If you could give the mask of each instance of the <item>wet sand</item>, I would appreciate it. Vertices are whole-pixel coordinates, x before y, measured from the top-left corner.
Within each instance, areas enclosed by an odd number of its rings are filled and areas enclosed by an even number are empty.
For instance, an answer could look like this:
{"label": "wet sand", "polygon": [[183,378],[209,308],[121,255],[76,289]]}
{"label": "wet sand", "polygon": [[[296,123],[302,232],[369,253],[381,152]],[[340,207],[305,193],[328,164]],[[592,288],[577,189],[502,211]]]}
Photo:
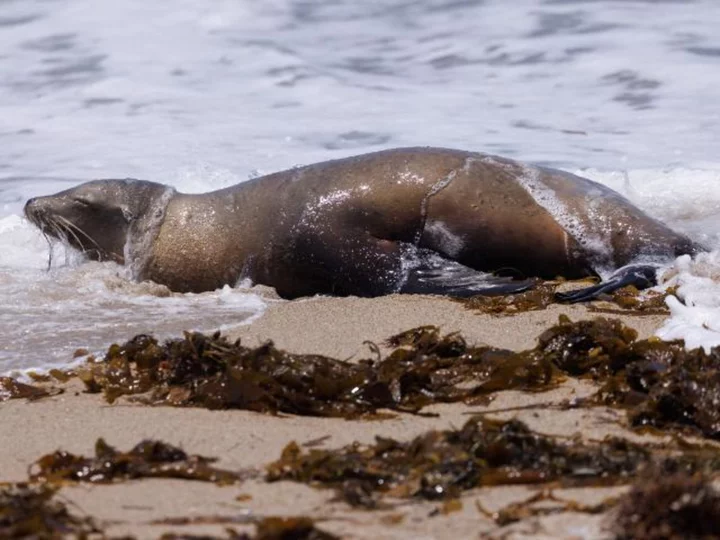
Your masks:
{"label": "wet sand", "polygon": [[[401,416],[383,421],[353,421],[293,416],[275,416],[243,411],[215,411],[145,406],[123,403],[108,406],[99,395],[84,394],[78,381],[69,383],[64,394],[33,402],[18,400],[0,403],[0,481],[21,481],[27,478],[27,467],[40,456],[60,448],[89,456],[98,437],[124,451],[145,438],[155,438],[182,447],[187,453],[218,457],[218,467],[234,469],[259,468],[278,458],[284,446],[292,440],[301,443],[328,436],[323,447],[334,448],[356,441],[371,443],[377,435],[407,440],[427,430],[462,426],[471,411],[494,410],[534,403],[548,406],[522,411],[497,413],[498,418],[517,417],[539,433],[572,436],[580,433],[585,440],[600,439],[609,434],[638,438],[621,427],[622,413],[605,408],[559,411],[549,405],[592,392],[591,384],[572,381],[555,391],[537,394],[502,392],[486,408],[456,404],[431,407],[438,417]],[[513,531],[508,538],[603,537],[604,516],[567,512],[524,520],[502,530],[478,509],[477,503],[491,512],[529,496],[535,489],[521,486],[474,489],[464,493],[462,510],[447,515],[434,513],[440,502],[407,503],[390,510],[360,511],[333,500],[332,492],[287,482],[267,484],[260,479],[223,487],[201,482],[147,479],[111,485],[63,486],[61,495],[75,513],[85,513],[101,521],[109,535],[132,534],[139,538],[156,538],[165,532],[222,534],[226,525],[152,525],[148,522],[168,517],[270,515],[308,515],[319,519],[319,528],[349,538],[476,538],[484,533],[499,535]],[[322,298],[272,303],[264,315],[251,324],[227,332],[232,339],[239,337],[250,347],[272,339],[278,347],[297,353],[317,353],[350,360],[373,357],[367,342],[377,343],[400,331],[427,324],[437,325],[445,332],[460,331],[469,342],[520,350],[532,347],[538,334],[555,323],[561,313],[575,320],[597,317],[582,306],[553,306],[549,309],[510,316],[493,316],[470,311],[450,299],[416,296],[392,296],[374,299],[344,298]],[[650,336],[663,322],[664,316],[613,315],[639,331],[641,338]],[[555,494],[590,503],[627,488],[593,489],[556,490]]]}

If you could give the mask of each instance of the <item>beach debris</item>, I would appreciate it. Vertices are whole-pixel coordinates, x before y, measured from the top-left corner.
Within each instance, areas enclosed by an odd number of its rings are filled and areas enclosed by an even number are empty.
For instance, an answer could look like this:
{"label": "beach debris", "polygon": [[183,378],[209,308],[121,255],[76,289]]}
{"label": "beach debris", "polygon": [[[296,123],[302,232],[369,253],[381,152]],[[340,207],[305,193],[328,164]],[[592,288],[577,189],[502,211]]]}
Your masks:
{"label": "beach debris", "polygon": [[640,538],[651,540],[681,539],[715,539],[720,537],[720,494],[706,478],[682,474],[673,475],[653,475],[635,483],[630,492],[620,499],[612,529],[618,540],[628,540]]}
{"label": "beach debris", "polygon": [[11,377],[0,377],[0,402],[12,399],[18,399],[25,398],[32,400],[59,394],[62,390],[54,388],[43,388],[33,385],[22,383]]}
{"label": "beach debris", "polygon": [[111,345],[103,362],[88,364],[78,369],[78,375],[91,392],[103,391],[109,403],[123,395],[146,394],[140,399],[143,403],[182,406],[200,406],[212,409],[237,408],[265,412],[352,418],[374,414],[380,409],[414,412],[431,403],[472,400],[500,389],[540,390],[557,386],[562,380],[561,374],[551,363],[535,355],[522,355],[488,347],[470,348],[458,334],[440,335],[438,328],[427,326],[392,336],[388,342],[397,348],[384,359],[353,363],[317,355],[292,354],[278,349],[270,342],[256,348],[243,347],[238,340],[233,344],[217,333],[211,336],[186,332],[183,339],[170,340],[161,345],[151,336],[138,336],[123,345]]}
{"label": "beach debris", "polygon": [[176,478],[205,481],[220,484],[231,484],[243,480],[242,474],[215,468],[209,465],[217,459],[194,455],[188,455],[181,449],[160,441],[144,440],[127,452],[119,452],[100,438],[95,445],[95,456],[88,458],[60,450],[42,457],[30,467],[30,481],[48,483],[76,482],[105,483],[141,478]]}
{"label": "beach debris", "polygon": [[316,528],[314,520],[308,517],[266,517],[254,523],[257,529],[255,539],[260,540],[280,540],[287,539],[310,540],[333,540],[338,538],[337,536],[327,533]]}
{"label": "beach debris", "polygon": [[45,383],[48,382],[57,382],[64,383],[75,377],[75,373],[73,369],[60,369],[54,368],[44,372],[29,371],[25,374],[35,382]]}
{"label": "beach debris", "polygon": [[452,299],[463,304],[467,309],[495,315],[513,315],[522,312],[544,310],[550,305],[556,303],[555,294],[558,282],[543,282],[529,290],[515,294],[492,296],[484,296],[480,295],[467,298],[454,298]]}
{"label": "beach debris", "polygon": [[714,348],[707,354],[702,348],[687,350],[681,341],[666,342],[656,338],[637,340],[637,332],[617,320],[599,318],[592,321],[571,322],[566,316],[561,316],[558,324],[539,335],[536,352],[545,356],[567,376],[591,378],[602,385],[594,396],[577,402],[575,406],[594,406],[599,404],[627,409],[630,426],[640,428],[671,429],[720,440],[720,364],[720,348]]}
{"label": "beach debris", "polygon": [[494,521],[498,526],[502,527],[533,517],[544,516],[566,512],[575,512],[589,514],[600,514],[605,512],[617,505],[619,498],[615,496],[610,496],[595,504],[584,504],[574,500],[567,500],[556,496],[551,489],[544,489],[523,500],[512,503],[494,512],[487,511],[480,503],[476,501],[476,508],[481,514]]}
{"label": "beach debris", "polygon": [[0,485],[0,538],[66,538],[71,537],[84,538],[91,534],[101,531],[91,518],[72,515],[63,503],[54,499],[58,488],[45,485],[29,485],[24,483]]}
{"label": "beach debris", "polygon": [[[316,449],[302,450],[294,441],[287,445],[279,459],[266,467],[267,481],[289,480],[334,489],[338,497],[351,505],[367,508],[377,508],[381,494],[397,498],[416,498],[430,500],[454,500],[464,491],[475,487],[514,484],[542,484],[557,480],[568,486],[625,484],[651,461],[651,453],[646,447],[621,439],[612,438],[598,443],[583,443],[577,440],[563,441],[531,431],[525,424],[516,420],[501,421],[482,418],[469,420],[461,429],[432,430],[407,442],[378,437],[373,445],[352,444],[335,450]],[[357,497],[358,485],[362,488],[364,497]]]}
{"label": "beach debris", "polygon": [[[476,296],[468,298],[452,298],[471,310],[494,315],[509,316],[523,312],[543,310],[549,306],[558,303],[555,296],[559,284],[568,283],[564,281],[546,281],[540,283],[532,289],[519,293],[499,296]],[[665,298],[676,293],[676,287],[670,287],[667,291],[660,292],[649,290],[640,291],[635,287],[630,285],[607,294],[601,295],[596,301],[588,303],[588,311],[599,313],[629,313],[636,315],[668,314],[669,310],[665,303]],[[583,286],[587,286],[587,280],[581,280],[577,282]]]}
{"label": "beach debris", "polygon": [[[374,444],[354,443],[338,449],[303,449],[294,442],[288,443],[278,460],[267,465],[265,479],[270,482],[288,480],[334,490],[337,498],[352,506],[373,509],[386,507],[385,498],[435,500],[444,501],[438,512],[448,512],[459,509],[457,501],[464,491],[478,487],[525,484],[559,487],[599,487],[625,485],[651,476],[692,475],[708,478],[720,473],[720,447],[713,444],[696,444],[678,439],[657,444],[632,442],[624,438],[608,437],[601,441],[584,442],[578,436],[571,439],[539,434],[518,420],[495,420],[479,417],[470,419],[461,429],[431,430],[406,442],[378,436]],[[540,501],[552,501],[563,504],[567,510],[592,513],[605,511],[616,503],[615,498],[607,498],[599,504],[589,506],[555,498],[550,490],[509,507],[491,516],[500,526],[518,520],[533,512],[531,505]]]}
{"label": "beach debris", "polygon": [[239,532],[232,528],[227,528],[225,536],[212,536],[204,535],[200,536],[174,533],[166,533],[161,536],[159,540],[337,540],[339,537],[323,531],[316,527],[316,520],[306,516],[294,517],[279,517],[275,516],[259,517],[244,516],[240,518],[217,516],[210,517],[169,519],[154,521],[153,524],[179,525],[202,524],[217,524],[246,523],[251,522],[256,527],[255,535]]}
{"label": "beach debris", "polygon": [[661,292],[650,290],[639,291],[634,285],[628,285],[609,294],[603,297],[602,300],[608,303],[615,304],[619,309],[614,309],[608,306],[607,307],[601,302],[592,302],[588,303],[588,309],[590,312],[603,313],[630,313],[634,315],[654,315],[656,314],[665,315],[669,313],[669,309],[665,301],[668,296],[676,294],[677,287],[673,286]]}
{"label": "beach debris", "polygon": [[140,334],[123,345],[111,345],[103,362],[87,364],[76,371],[90,392],[103,392],[110,403],[123,395],[138,395],[142,403],[182,406],[198,406],[214,409],[239,408],[262,412],[354,418],[376,414],[382,409],[417,413],[430,404],[447,402],[486,403],[494,392],[505,390],[545,391],[556,387],[569,377],[590,378],[602,385],[594,397],[576,401],[575,406],[613,406],[627,409],[631,424],[636,427],[690,430],[709,438],[720,439],[720,347],[706,354],[702,349],[686,350],[681,342],[665,342],[655,338],[637,341],[637,332],[615,319],[600,318],[575,322],[562,314],[557,324],[541,333],[536,348],[519,352],[484,346],[472,347],[457,332],[443,335],[436,326],[422,326],[390,337],[385,344],[394,349],[383,358],[376,346],[377,358],[352,363],[322,356],[293,354],[276,348],[271,342],[252,349],[215,334],[186,333],[183,338],[166,341],[162,346],[152,337]]}

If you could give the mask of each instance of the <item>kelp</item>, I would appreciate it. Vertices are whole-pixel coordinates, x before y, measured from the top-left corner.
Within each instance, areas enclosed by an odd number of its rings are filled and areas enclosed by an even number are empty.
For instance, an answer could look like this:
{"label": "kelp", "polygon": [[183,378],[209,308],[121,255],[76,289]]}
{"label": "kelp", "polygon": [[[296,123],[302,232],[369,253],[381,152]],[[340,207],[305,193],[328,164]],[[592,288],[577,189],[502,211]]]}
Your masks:
{"label": "kelp", "polygon": [[217,459],[194,455],[189,455],[177,447],[158,441],[144,440],[127,452],[119,452],[100,438],[95,444],[95,456],[88,458],[60,450],[42,457],[30,467],[30,478],[32,482],[56,483],[69,482],[107,483],[124,480],[142,478],[177,478],[227,484],[242,480],[241,474],[212,467],[211,463]]}
{"label": "kelp", "polygon": [[256,530],[255,540],[287,540],[291,539],[304,540],[336,540],[338,537],[317,528],[313,519],[306,517],[267,517],[255,522]]}
{"label": "kelp", "polygon": [[[183,534],[169,533],[161,535],[160,540],[298,540],[337,540],[338,537],[317,528],[315,522],[312,518],[304,516],[296,517],[282,517],[271,516],[259,518],[245,518],[244,521],[252,521],[256,529],[254,536],[239,532],[231,528],[226,528],[226,535],[221,537],[205,535],[200,536]],[[227,520],[220,518],[200,519],[200,521],[183,519],[181,524],[201,523],[206,524],[218,524],[233,523],[238,521],[231,519]],[[162,520],[154,524],[171,524],[178,520]]]}
{"label": "kelp", "polygon": [[211,409],[238,408],[266,412],[351,418],[374,413],[380,409],[414,412],[431,403],[468,401],[502,388],[537,390],[556,386],[563,379],[552,364],[539,357],[519,356],[515,353],[488,347],[469,347],[457,333],[442,337],[436,327],[421,327],[392,337],[388,342],[397,348],[385,358],[352,363],[317,355],[293,354],[277,349],[271,342],[256,348],[243,347],[239,341],[232,343],[218,333],[211,336],[195,333],[185,333],[184,339],[169,340],[161,346],[152,336],[138,336],[123,345],[112,345],[103,361],[77,370],[89,391],[103,391],[107,400],[111,402],[123,395],[146,394],[142,399],[144,403],[206,407]]}
{"label": "kelp", "polygon": [[[75,373],[73,369],[60,369],[54,368],[42,373],[31,371],[27,373],[28,377],[37,382],[45,382],[56,381],[62,383],[66,382],[75,376]],[[73,353],[73,358],[77,358],[77,355]]]}
{"label": "kelp", "polygon": [[54,499],[58,488],[42,485],[31,485],[21,484],[0,485],[0,538],[25,538],[44,539],[73,537],[78,538],[84,538],[93,533],[99,532],[98,526],[89,517],[79,517],[71,514],[63,503]]}
{"label": "kelp", "polygon": [[573,323],[562,317],[560,323],[539,336],[538,351],[551,355],[552,362],[568,375],[589,376],[602,383],[602,387],[586,404],[600,404],[627,408],[631,425],[635,427],[651,427],[661,429],[687,429],[696,434],[718,440],[720,434],[720,348],[713,348],[709,354],[702,349],[687,350],[681,341],[665,342],[655,338],[636,341],[636,332],[617,321],[601,319]]}
{"label": "kelp", "polygon": [[539,284],[530,290],[521,293],[497,296],[474,296],[466,299],[460,298],[452,299],[463,304],[467,309],[495,315],[513,315],[522,312],[542,310],[555,302],[556,283],[548,282]]}
{"label": "kelp", "polygon": [[492,393],[502,390],[545,391],[556,387],[568,377],[592,378],[603,386],[594,397],[576,404],[590,406],[599,404],[627,408],[632,426],[642,427],[692,429],[708,438],[720,438],[720,347],[707,354],[701,349],[687,351],[681,342],[664,342],[658,339],[637,340],[637,333],[618,320],[600,318],[590,321],[573,322],[561,315],[559,323],[539,335],[537,347],[520,353],[486,346],[472,347],[457,333],[442,335],[436,326],[419,327],[388,338],[386,345],[394,349],[383,358],[376,347],[377,358],[352,363],[322,356],[293,354],[278,349],[270,342],[256,348],[243,347],[239,341],[232,343],[218,333],[211,336],[191,332],[161,345],[153,338],[141,334],[123,345],[112,345],[103,362],[88,364],[77,372],[90,391],[103,391],[110,403],[122,395],[145,394],[140,398],[144,403],[212,408],[238,408],[264,412],[351,418],[374,414],[381,409],[416,413],[429,404],[452,402],[484,403]]}
{"label": "kelp", "polygon": [[33,400],[57,394],[62,391],[58,389],[40,387],[23,383],[11,377],[0,377],[0,402],[12,399],[26,399]]}
{"label": "kelp", "polygon": [[[456,499],[466,490],[478,487],[520,484],[547,484],[553,482],[556,487],[595,487],[627,484],[651,471],[656,476],[681,475],[712,476],[720,471],[720,447],[712,445],[696,445],[681,441],[656,445],[633,443],[624,438],[610,437],[598,442],[583,442],[577,438],[563,439],[538,433],[519,420],[500,421],[481,417],[469,419],[461,429],[430,430],[405,443],[389,438],[377,437],[374,444],[364,445],[357,442],[338,449],[301,449],[294,441],[286,446],[279,459],[266,467],[266,481],[288,480],[335,490],[338,498],[355,507],[377,508],[382,506],[382,497],[451,501]],[[507,511],[501,518],[506,520],[512,513]],[[604,501],[604,509],[611,505],[611,501]],[[528,500],[517,508],[527,506]]]}
{"label": "kelp", "polygon": [[[588,514],[597,514],[604,513],[618,504],[618,497],[608,497],[595,504],[584,504],[577,501],[563,499],[555,496],[552,490],[544,489],[532,495],[524,500],[512,503],[494,512],[487,511],[480,503],[476,501],[476,507],[480,513],[492,520],[501,527],[529,518],[567,512],[576,512]],[[551,507],[542,503],[554,503]]]}
{"label": "kelp", "polygon": [[683,474],[669,475],[651,475],[636,483],[629,493],[620,499],[612,529],[618,540],[628,540],[640,538],[654,540],[716,539],[720,537],[720,494],[705,478]]}
{"label": "kelp", "polygon": [[614,438],[598,443],[582,443],[578,441],[561,441],[532,431],[523,423],[516,420],[500,421],[485,419],[471,419],[460,429],[429,431],[408,442],[378,437],[373,445],[352,444],[336,450],[312,449],[304,451],[294,442],[286,446],[279,460],[266,466],[267,481],[289,480],[335,489],[339,498],[354,506],[373,508],[378,507],[380,494],[430,500],[445,500],[457,498],[463,491],[476,487],[515,484],[540,484],[558,480],[567,486],[586,485],[610,485],[627,482],[651,461],[651,453],[645,446]]}
{"label": "kelp", "polygon": [[[564,282],[547,281],[540,283],[532,289],[520,293],[498,296],[476,296],[468,298],[453,298],[464,305],[467,309],[493,315],[508,316],[523,312],[543,310],[552,304],[563,303],[557,301],[555,295],[559,284]],[[631,285],[603,295],[596,302],[592,302],[587,305],[589,311],[599,313],[620,313],[640,315],[668,314],[669,310],[664,302],[668,295],[675,294],[676,288],[672,287],[663,292],[649,291],[641,291]],[[579,282],[584,286],[588,285],[586,280]]]}
{"label": "kelp", "polygon": [[633,285],[629,285],[613,292],[603,298],[603,300],[617,305],[619,309],[611,309],[598,304],[594,302],[588,304],[588,309],[590,312],[611,313],[630,313],[634,315],[653,315],[657,314],[664,315],[670,313],[665,301],[667,296],[676,294],[677,287],[671,287],[662,292],[657,292],[652,290],[640,291]]}

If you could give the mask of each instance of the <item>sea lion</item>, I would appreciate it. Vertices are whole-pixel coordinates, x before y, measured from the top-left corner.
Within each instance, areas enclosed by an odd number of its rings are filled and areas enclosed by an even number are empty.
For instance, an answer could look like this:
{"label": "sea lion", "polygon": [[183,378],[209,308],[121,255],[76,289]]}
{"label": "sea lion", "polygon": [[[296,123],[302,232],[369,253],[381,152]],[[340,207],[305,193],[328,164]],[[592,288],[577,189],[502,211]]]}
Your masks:
{"label": "sea lion", "polygon": [[316,294],[375,296],[393,293],[429,293],[463,296],[517,292],[532,286],[534,278],[574,278],[618,272],[598,285],[559,297],[567,301],[584,301],[632,282],[643,287],[652,284],[658,264],[702,248],[649,216],[609,188],[579,176],[480,153],[438,148],[403,148],[378,152],[291,169],[204,194],[184,194],[162,184],[137,180],[95,180],[54,195],[28,200],[24,214],[47,234],[61,238],[95,259],[108,259],[132,265],[134,278],[153,280],[179,292],[198,292],[235,284],[243,278],[275,287],[281,296],[291,298]]}

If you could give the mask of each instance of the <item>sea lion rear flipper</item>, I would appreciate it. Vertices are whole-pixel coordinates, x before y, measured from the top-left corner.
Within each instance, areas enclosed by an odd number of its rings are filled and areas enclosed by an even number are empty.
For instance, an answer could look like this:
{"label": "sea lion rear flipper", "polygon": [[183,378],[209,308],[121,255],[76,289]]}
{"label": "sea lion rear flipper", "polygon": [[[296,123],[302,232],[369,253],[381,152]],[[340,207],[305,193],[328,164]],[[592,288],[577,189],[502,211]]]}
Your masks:
{"label": "sea lion rear flipper", "polygon": [[536,282],[530,279],[517,280],[507,277],[502,277],[472,269],[454,261],[446,259],[434,253],[426,254],[414,261],[399,292],[407,294],[432,294],[466,298],[477,295],[490,296],[497,296],[518,293],[532,288]]}
{"label": "sea lion rear flipper", "polygon": [[639,289],[643,289],[651,287],[657,284],[657,278],[656,276],[657,266],[637,264],[624,267],[619,270],[607,280],[593,286],[564,293],[555,293],[556,300],[567,303],[578,303],[597,299],[600,295],[610,293],[628,285],[633,285]]}

